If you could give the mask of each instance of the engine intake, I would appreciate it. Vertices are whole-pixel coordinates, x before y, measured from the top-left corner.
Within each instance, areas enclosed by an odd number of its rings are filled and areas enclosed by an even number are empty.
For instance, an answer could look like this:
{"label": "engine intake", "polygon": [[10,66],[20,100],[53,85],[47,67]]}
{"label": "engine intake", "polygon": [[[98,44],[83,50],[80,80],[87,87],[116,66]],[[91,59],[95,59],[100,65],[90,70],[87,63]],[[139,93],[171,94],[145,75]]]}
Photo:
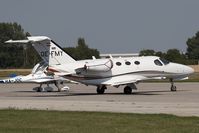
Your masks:
{"label": "engine intake", "polygon": [[113,64],[112,60],[108,59],[104,59],[106,60],[95,60],[91,62],[86,63],[84,67],[86,70],[91,71],[105,72],[111,70],[113,66]]}

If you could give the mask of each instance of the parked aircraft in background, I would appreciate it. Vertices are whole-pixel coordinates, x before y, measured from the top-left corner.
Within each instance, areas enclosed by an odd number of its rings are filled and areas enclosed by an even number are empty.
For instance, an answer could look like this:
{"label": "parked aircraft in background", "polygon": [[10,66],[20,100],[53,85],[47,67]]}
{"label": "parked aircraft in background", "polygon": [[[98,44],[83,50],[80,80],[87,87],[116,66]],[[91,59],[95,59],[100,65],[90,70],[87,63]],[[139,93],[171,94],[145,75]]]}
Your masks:
{"label": "parked aircraft in background", "polygon": [[6,43],[31,43],[45,62],[49,64],[48,71],[52,72],[56,75],[58,75],[71,80],[79,82],[86,85],[92,85],[97,86],[97,94],[103,94],[107,88],[107,86],[112,86],[117,87],[125,85],[124,90],[124,94],[131,94],[133,89],[137,89],[135,85],[141,81],[149,80],[154,79],[169,79],[171,83],[170,91],[176,91],[176,87],[173,81],[178,80],[187,79],[189,75],[195,71],[193,69],[187,66],[181,64],[173,63],[161,58],[154,56],[136,57],[120,58],[98,59],[84,60],[76,61],[70,56],[62,50],[62,48],[49,38],[45,36],[32,36],[25,40],[10,40]]}
{"label": "parked aircraft in background", "polygon": [[[36,64],[32,70],[31,74],[24,76],[17,76],[12,78],[4,79],[0,80],[0,83],[7,83],[5,84],[12,83],[36,83],[41,85],[32,89],[38,92],[45,91],[49,91],[47,92],[53,91],[53,88],[48,85],[50,84],[54,84],[58,89],[58,91],[65,91],[69,90],[69,88],[68,86],[64,86],[64,82],[68,82],[66,83],[73,82],[62,77],[53,75],[52,73],[47,73],[46,68],[47,70],[48,65],[44,62],[39,62],[41,63]],[[47,84],[47,86],[43,88],[42,86],[43,84]]]}

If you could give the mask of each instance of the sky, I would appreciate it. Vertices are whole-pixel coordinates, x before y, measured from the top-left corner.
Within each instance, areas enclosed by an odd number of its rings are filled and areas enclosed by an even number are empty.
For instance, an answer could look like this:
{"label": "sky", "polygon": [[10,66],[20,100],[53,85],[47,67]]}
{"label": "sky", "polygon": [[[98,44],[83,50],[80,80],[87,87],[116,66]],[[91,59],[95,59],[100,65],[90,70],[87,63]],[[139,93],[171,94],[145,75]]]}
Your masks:
{"label": "sky", "polygon": [[196,32],[199,31],[199,0],[0,0],[0,22],[16,22],[22,25],[25,31],[31,33],[31,35],[43,35],[48,36],[63,47],[68,47],[70,46],[75,47],[77,44],[77,40],[80,36],[84,38],[89,47],[97,49],[102,53],[137,53],[141,50],[146,49],[152,49],[165,52],[169,49],[176,48],[183,52],[186,52],[186,43],[187,39],[195,35]]}

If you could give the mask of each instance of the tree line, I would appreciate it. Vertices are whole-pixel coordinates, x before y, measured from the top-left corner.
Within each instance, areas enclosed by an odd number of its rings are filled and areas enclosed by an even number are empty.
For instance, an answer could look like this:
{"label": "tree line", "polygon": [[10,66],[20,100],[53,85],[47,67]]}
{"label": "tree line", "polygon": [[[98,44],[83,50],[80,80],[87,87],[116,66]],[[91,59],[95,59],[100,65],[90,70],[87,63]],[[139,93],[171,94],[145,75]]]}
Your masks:
{"label": "tree line", "polygon": [[[26,37],[32,35],[28,32],[25,32],[21,25],[15,22],[13,23],[0,23],[0,68],[31,68],[37,63],[42,60],[41,59],[35,50],[31,45],[21,45],[5,44],[4,42],[10,39],[17,40],[24,39],[28,38]],[[188,39],[186,43],[187,45],[187,49],[186,53],[182,53],[177,49],[170,49],[166,52],[165,53],[160,51],[157,52],[153,50],[148,49],[140,51],[140,55],[143,56],[153,55],[157,56],[162,57],[170,61],[176,62],[184,64],[195,64],[198,62],[199,58],[199,32],[197,32],[194,37],[188,38]],[[92,58],[92,55],[99,59],[99,51],[96,49],[89,48],[87,44],[86,43],[84,38],[78,38],[77,44],[76,47],[64,47],[63,49],[70,55],[77,60],[88,59]]]}
{"label": "tree line", "polygon": [[[28,32],[24,32],[23,28],[19,24],[15,23],[0,23],[0,68],[22,68],[31,67],[34,61],[36,62],[36,61],[38,57],[35,53],[36,53],[34,49],[31,46],[6,44],[4,42],[12,38],[13,39],[25,39],[29,34]],[[28,60],[29,59],[31,60]]]}
{"label": "tree line", "polygon": [[172,62],[174,62],[189,65],[193,65],[198,64],[199,60],[199,30],[193,37],[189,38],[188,39],[186,43],[187,47],[187,49],[185,53],[180,52],[178,49],[170,49],[166,51],[168,52],[155,51],[151,49],[149,49],[141,50],[139,53],[140,56],[158,56],[166,59]]}
{"label": "tree line", "polygon": [[[3,43],[6,41],[10,39],[17,40],[25,39],[28,37],[26,36],[31,36],[31,34],[27,32],[25,32],[21,25],[15,22],[13,23],[0,23],[0,68],[31,68],[37,63],[42,60],[41,59],[34,48],[30,45],[16,45]],[[74,59],[79,60],[92,58],[92,56],[94,56],[99,59],[99,51],[96,49],[89,48],[84,39],[85,38],[79,38],[77,42],[77,46],[75,47],[67,47],[63,48],[67,53],[71,55]]]}

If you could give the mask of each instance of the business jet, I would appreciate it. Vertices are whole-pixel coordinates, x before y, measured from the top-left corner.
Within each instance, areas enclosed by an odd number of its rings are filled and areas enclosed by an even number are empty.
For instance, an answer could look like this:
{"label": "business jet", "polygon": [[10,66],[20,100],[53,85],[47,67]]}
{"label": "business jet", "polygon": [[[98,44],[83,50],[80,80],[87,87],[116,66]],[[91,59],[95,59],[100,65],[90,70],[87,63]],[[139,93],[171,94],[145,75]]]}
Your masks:
{"label": "business jet", "polygon": [[[0,80],[0,83],[8,84],[11,83],[33,83],[40,84],[40,86],[38,87],[33,88],[34,91],[40,92],[44,91],[49,92],[53,91],[53,88],[49,86],[49,84],[54,84],[58,89],[58,91],[68,91],[70,89],[69,87],[64,85],[64,82],[70,83],[68,82],[74,82],[69,80],[68,80],[62,77],[56,76],[55,77],[52,73],[48,73],[46,70],[48,66],[45,62],[41,62],[37,64],[36,64],[32,70],[31,74],[29,74],[25,76],[19,75],[21,76],[17,76],[10,78]],[[45,87],[42,87],[43,83],[44,84],[48,85]]]}
{"label": "business jet", "polygon": [[107,86],[113,86],[115,87],[124,86],[124,94],[131,94],[133,90],[138,90],[135,84],[142,81],[158,79],[160,80],[169,79],[171,84],[170,91],[176,91],[176,87],[174,84],[174,80],[180,80],[187,79],[189,75],[195,71],[192,68],[181,64],[170,62],[164,59],[160,58],[156,56],[151,56],[118,58],[100,59],[81,60],[77,61],[70,56],[70,55],[63,51],[61,47],[48,37],[44,36],[33,36],[28,38],[27,40],[10,40],[5,43],[29,43],[33,45],[33,46],[45,62],[49,64],[48,71],[60,76],[61,76],[70,80],[76,81],[86,85],[93,85],[97,87],[96,91],[99,94],[103,94],[107,88]]}

